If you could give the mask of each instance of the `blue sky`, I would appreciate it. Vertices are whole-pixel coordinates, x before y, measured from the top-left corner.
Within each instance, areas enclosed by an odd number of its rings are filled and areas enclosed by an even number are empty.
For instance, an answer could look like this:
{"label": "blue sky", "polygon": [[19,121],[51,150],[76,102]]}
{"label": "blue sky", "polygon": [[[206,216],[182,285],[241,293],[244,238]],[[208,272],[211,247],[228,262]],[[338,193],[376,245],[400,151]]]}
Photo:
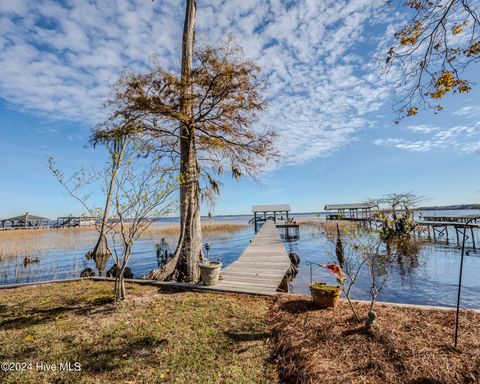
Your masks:
{"label": "blue sky", "polygon": [[[262,67],[269,107],[257,124],[274,128],[279,134],[277,146],[282,155],[281,162],[260,176],[260,184],[246,179],[239,182],[223,179],[224,185],[214,209],[204,206],[203,213],[213,210],[217,214],[248,213],[254,203],[290,203],[294,211],[320,211],[326,203],[357,202],[391,192],[411,191],[427,196],[425,204],[435,205],[480,202],[478,169],[480,162],[480,112],[478,106],[480,88],[476,87],[468,95],[448,97],[444,102],[445,110],[437,115],[427,111],[396,125],[391,107],[397,96],[395,71],[386,77],[382,64],[386,48],[403,17],[395,7],[387,9],[370,0],[330,1],[199,0],[197,41],[217,42],[231,32],[248,56]],[[180,38],[184,5],[177,0],[153,1],[26,1],[0,2],[0,166],[0,218],[29,212],[49,217],[82,213],[81,207],[65,194],[46,166],[47,156],[54,156],[64,172],[70,174],[83,165],[102,166],[103,152],[86,147],[89,130],[107,115],[102,105],[119,73],[124,69],[145,70],[154,57],[172,70],[178,69]],[[479,78],[479,65],[469,69],[469,79]]]}

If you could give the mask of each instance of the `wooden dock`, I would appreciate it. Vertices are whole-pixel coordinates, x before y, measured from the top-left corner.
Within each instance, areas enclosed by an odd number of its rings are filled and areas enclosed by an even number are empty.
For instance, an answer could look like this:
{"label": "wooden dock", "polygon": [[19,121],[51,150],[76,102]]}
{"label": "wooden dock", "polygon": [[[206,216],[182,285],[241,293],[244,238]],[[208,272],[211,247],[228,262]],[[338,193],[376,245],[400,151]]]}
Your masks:
{"label": "wooden dock", "polygon": [[[453,242],[460,246],[465,230],[466,239],[475,249],[476,247],[475,230],[480,230],[480,222],[476,222],[476,221],[468,223],[465,221],[464,216],[458,216],[454,221],[446,220],[444,216],[442,221],[438,220],[420,220],[415,222],[421,227],[426,228],[427,232],[427,236],[430,241],[432,239],[431,234],[433,235],[433,241],[444,240],[448,243]],[[453,228],[455,232],[455,241],[452,241],[449,236],[449,228]]]}
{"label": "wooden dock", "polygon": [[209,287],[198,284],[170,283],[172,285],[181,288],[206,291],[223,292],[230,292],[263,295],[274,295],[282,282],[290,266],[290,260],[275,224],[272,220],[267,220],[258,232],[255,237],[237,260],[221,271],[221,280],[214,286]]}
{"label": "wooden dock", "polygon": [[480,215],[470,215],[448,214],[444,214],[442,215],[423,215],[421,218],[421,222],[423,221],[427,222],[430,221],[437,221],[453,223],[464,223],[468,221],[470,221],[474,223],[480,222]]}

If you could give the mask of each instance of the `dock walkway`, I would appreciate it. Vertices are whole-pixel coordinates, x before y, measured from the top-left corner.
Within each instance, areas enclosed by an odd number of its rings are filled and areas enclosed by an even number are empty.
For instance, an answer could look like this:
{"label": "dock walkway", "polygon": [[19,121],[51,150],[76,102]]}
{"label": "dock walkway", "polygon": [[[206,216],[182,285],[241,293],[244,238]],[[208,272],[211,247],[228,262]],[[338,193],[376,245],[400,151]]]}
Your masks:
{"label": "dock walkway", "polygon": [[281,283],[290,266],[290,260],[275,224],[272,220],[267,220],[255,237],[237,260],[221,271],[221,275],[222,279],[214,286],[207,287],[201,284],[195,284],[173,283],[172,285],[182,288],[200,290],[220,292],[231,292],[264,295],[274,295],[277,289]]}

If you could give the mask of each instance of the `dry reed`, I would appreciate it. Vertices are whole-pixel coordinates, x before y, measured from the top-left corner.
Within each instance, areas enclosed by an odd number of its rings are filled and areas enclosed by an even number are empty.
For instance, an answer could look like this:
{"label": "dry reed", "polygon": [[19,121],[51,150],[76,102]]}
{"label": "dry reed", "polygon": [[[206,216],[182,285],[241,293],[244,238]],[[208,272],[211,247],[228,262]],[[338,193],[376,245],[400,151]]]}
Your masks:
{"label": "dry reed", "polygon": [[[12,258],[22,256],[35,257],[40,256],[52,250],[73,250],[79,247],[84,247],[95,243],[98,233],[93,225],[86,227],[56,228],[5,230],[0,231],[0,260],[4,258]],[[207,235],[211,235],[232,234],[246,228],[246,224],[210,222],[208,223],[202,223],[202,232]],[[153,224],[146,232],[144,237],[171,236],[178,236],[179,232],[179,225],[157,225]]]}
{"label": "dry reed", "polygon": [[326,221],[314,220],[297,220],[296,223],[302,226],[313,227],[320,229],[328,236],[333,236],[337,234],[337,224],[342,234],[356,232],[360,228],[360,224],[358,222],[342,220],[336,221],[330,220]]}
{"label": "dry reed", "polygon": [[7,230],[0,231],[0,259],[5,258],[11,258],[21,256],[35,257],[40,256],[49,251],[58,249],[69,250],[73,250],[85,243],[94,242],[97,233],[93,227],[79,227],[75,228],[52,229],[54,228],[35,229]]}

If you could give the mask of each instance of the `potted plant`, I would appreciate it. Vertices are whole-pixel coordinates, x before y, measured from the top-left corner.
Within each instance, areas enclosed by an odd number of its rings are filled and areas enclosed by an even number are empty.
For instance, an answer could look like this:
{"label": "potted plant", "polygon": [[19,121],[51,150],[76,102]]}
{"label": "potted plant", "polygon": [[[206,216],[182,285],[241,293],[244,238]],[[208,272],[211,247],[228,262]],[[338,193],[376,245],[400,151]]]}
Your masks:
{"label": "potted plant", "polygon": [[317,307],[321,309],[330,308],[336,308],[339,298],[341,294],[341,286],[329,285],[323,282],[316,282],[309,285],[313,301]]}
{"label": "potted plant", "polygon": [[334,308],[337,306],[342,290],[342,286],[345,280],[345,276],[341,268],[336,264],[330,264],[326,265],[320,265],[326,268],[336,275],[338,281],[340,285],[330,285],[326,283],[322,282],[316,282],[309,285],[313,301],[317,307],[321,309],[330,308]]}
{"label": "potted plant", "polygon": [[220,261],[220,256],[216,261],[209,260],[208,253],[210,247],[208,243],[204,245],[207,251],[207,255],[199,265],[201,276],[202,281],[205,286],[214,286],[218,282],[221,268],[222,264]]}

